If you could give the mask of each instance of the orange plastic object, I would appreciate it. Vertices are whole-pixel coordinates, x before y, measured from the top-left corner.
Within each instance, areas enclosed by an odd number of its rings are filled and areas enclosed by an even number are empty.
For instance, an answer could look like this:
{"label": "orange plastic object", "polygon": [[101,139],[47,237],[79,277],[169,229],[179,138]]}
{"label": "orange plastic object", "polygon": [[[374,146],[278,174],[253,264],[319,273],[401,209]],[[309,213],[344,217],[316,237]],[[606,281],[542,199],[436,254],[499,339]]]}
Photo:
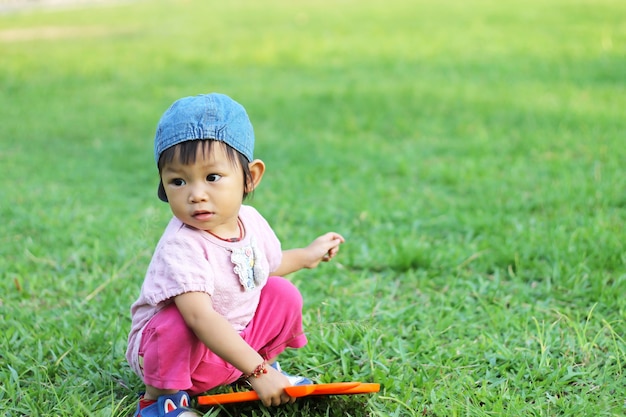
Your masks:
{"label": "orange plastic object", "polygon": [[375,393],[380,391],[380,384],[376,383],[362,383],[357,386],[353,388],[349,389],[345,391],[336,393],[337,394],[343,395],[360,394]]}
{"label": "orange plastic object", "polygon": [[[334,383],[307,385],[293,386],[285,388],[285,392],[292,397],[301,397],[313,395],[345,395],[374,393],[380,391],[380,384],[372,383],[350,382],[343,382],[341,383]],[[197,397],[198,405],[206,406],[253,401],[260,400],[255,391],[251,391],[199,396]]]}
{"label": "orange plastic object", "polygon": [[340,393],[358,386],[362,383],[359,382],[345,382],[341,383],[332,383],[308,385],[291,386],[285,388],[285,392],[292,397],[300,397],[310,395],[327,395]]}
{"label": "orange plastic object", "polygon": [[224,404],[244,402],[259,400],[258,394],[254,391],[247,391],[243,392],[237,392],[221,394],[212,395],[208,395],[198,396],[197,399],[198,405],[205,406]]}

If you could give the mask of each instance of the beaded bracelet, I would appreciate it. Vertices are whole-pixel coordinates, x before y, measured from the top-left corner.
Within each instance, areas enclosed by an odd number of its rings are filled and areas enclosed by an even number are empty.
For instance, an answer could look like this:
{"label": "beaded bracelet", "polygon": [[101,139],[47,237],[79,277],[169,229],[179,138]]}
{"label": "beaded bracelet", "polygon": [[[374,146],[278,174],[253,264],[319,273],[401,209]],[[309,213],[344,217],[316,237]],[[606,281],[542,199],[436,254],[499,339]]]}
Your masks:
{"label": "beaded bracelet", "polygon": [[244,379],[248,379],[252,377],[259,378],[262,374],[266,374],[267,373],[266,364],[268,364],[264,361],[254,369],[255,370],[248,374],[244,374],[242,377]]}

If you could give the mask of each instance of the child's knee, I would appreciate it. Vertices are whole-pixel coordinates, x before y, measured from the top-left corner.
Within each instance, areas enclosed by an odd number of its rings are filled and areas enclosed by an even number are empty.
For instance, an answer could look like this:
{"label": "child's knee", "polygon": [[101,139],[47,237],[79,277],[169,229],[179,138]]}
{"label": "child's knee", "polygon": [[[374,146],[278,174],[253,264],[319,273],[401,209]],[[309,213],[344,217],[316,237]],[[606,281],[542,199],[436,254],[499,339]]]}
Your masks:
{"label": "child's knee", "polygon": [[281,304],[290,304],[292,309],[302,310],[303,303],[303,299],[301,294],[297,287],[287,279],[277,276],[269,277],[269,278],[264,290],[272,294],[272,296],[282,301]]}

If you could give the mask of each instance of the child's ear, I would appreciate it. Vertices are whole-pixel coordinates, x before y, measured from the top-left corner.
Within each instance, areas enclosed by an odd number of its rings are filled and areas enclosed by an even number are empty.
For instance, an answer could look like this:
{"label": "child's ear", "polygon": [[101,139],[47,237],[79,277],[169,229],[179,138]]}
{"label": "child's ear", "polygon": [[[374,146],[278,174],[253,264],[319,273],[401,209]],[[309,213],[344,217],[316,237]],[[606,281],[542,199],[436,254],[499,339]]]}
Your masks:
{"label": "child's ear", "polygon": [[251,183],[246,185],[246,192],[249,193],[253,191],[258,185],[261,181],[263,175],[265,171],[265,165],[263,161],[258,159],[256,159],[249,163],[249,168],[251,176]]}

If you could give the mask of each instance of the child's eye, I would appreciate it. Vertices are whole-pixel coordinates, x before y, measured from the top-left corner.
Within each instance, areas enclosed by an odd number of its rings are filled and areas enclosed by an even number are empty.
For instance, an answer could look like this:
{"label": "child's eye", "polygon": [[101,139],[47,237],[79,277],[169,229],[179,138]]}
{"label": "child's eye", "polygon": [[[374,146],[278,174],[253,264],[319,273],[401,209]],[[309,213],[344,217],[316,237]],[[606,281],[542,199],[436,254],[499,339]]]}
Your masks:
{"label": "child's eye", "polygon": [[219,174],[209,174],[207,177],[207,181],[210,182],[214,182],[218,181],[221,177]]}
{"label": "child's eye", "polygon": [[185,180],[184,180],[180,178],[176,178],[171,181],[171,185],[172,184],[176,186],[181,186],[185,185]]}

